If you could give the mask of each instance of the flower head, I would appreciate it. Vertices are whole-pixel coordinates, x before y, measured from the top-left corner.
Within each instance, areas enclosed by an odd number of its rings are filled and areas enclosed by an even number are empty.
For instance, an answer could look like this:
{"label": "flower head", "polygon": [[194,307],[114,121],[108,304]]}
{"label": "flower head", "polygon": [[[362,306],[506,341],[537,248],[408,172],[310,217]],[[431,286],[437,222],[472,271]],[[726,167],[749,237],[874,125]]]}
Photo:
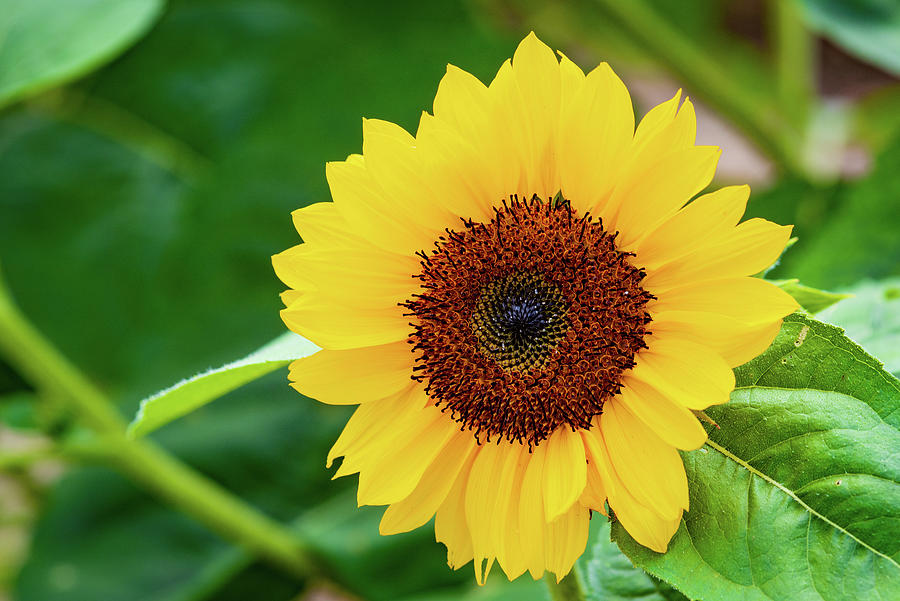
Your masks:
{"label": "flower head", "polygon": [[408,531],[435,518],[435,531],[454,569],[473,560],[479,583],[496,561],[511,579],[527,571],[537,579],[548,569],[562,579],[585,548],[591,510],[607,514],[607,504],[636,541],[663,553],[689,505],[685,472],[677,449],[698,449],[707,435],[692,411],[727,401],[734,384],[733,370],[768,347],[795,301],[772,284],[750,276],[771,264],[785,247],[791,228],[754,218],[739,224],[750,192],[747,186],[728,187],[691,199],[711,182],[720,149],[695,145],[695,115],[690,101],[676,97],[652,109],[636,128],[628,89],[605,63],[586,74],[530,34],[488,85],[451,65],[439,86],[432,114],[423,114],[415,137],[390,122],[363,121],[363,153],[326,167],[334,203],[317,203],[293,213],[304,243],[273,257],[276,273],[288,285],[282,317],[289,327],[325,349],[290,366],[294,388],[327,404],[360,404],[327,458],[344,457],[336,476],[359,473],[358,503],[388,506],[380,525],[383,534]]}

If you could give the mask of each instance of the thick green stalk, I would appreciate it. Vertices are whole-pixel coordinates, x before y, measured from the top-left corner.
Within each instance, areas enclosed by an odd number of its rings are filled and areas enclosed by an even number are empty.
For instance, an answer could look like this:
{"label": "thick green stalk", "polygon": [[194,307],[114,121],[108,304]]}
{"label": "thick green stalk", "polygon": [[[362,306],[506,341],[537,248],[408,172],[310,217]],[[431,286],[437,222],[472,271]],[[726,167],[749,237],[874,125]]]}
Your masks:
{"label": "thick green stalk", "polygon": [[815,52],[814,41],[803,21],[801,9],[798,2],[782,0],[769,0],[770,28],[774,52],[777,92],[780,104],[793,122],[804,128],[808,120],[810,108],[815,97],[814,86],[814,60]]}
{"label": "thick green stalk", "polygon": [[651,53],[658,60],[665,65],[694,92],[702,95],[711,104],[731,119],[785,170],[799,174],[803,172],[795,130],[769,98],[752,89],[746,88],[721,64],[658,14],[643,0],[594,0],[622,26],[626,33]]}
{"label": "thick green stalk", "polygon": [[107,451],[107,458],[127,475],[226,538],[281,566],[294,575],[305,577],[318,572],[313,561],[302,548],[298,540],[285,527],[269,518],[202,475],[182,463],[151,442],[129,440],[125,435],[125,423],[107,397],[92,384],[53,347],[25,318],[11,302],[0,281],[0,352],[25,377],[42,392],[66,399],[83,422],[96,432]]}
{"label": "thick green stalk", "polygon": [[585,597],[579,577],[574,567],[573,570],[561,581],[557,583],[556,577],[551,574],[547,574],[544,579],[549,591],[552,601],[585,601]]}

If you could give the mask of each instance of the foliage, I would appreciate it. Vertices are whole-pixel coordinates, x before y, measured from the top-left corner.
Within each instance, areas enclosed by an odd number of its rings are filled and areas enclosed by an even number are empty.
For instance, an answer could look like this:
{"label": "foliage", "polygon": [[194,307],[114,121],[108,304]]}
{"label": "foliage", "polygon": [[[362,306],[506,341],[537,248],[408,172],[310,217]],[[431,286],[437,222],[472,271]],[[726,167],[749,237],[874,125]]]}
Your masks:
{"label": "foliage", "polygon": [[691,507],[665,555],[658,554],[637,545],[617,523],[612,536],[635,563],[691,596],[706,599],[794,599],[815,595],[827,600],[888,597],[900,588],[900,547],[894,526],[900,514],[900,467],[895,454],[900,445],[900,383],[836,328],[796,314],[786,319],[780,334],[768,351],[737,370],[737,387],[729,404],[706,411],[721,427],[710,432],[710,441],[701,449],[683,454],[690,484]]}
{"label": "foliage", "polygon": [[[661,65],[757,143],[776,163],[779,178],[767,191],[756,185],[747,214],[794,224],[798,242],[768,274],[821,321],[795,313],[766,353],[736,370],[738,383],[730,404],[710,409],[709,444],[685,455],[692,505],[665,556],[634,544],[619,524],[594,514],[588,548],[575,569],[587,601],[892,598],[900,589],[900,434],[900,385],[889,372],[900,373],[900,183],[896,85],[856,105],[859,136],[873,150],[874,168],[858,181],[807,171],[807,117],[822,114],[811,85],[810,28],[884,71],[899,72],[900,14],[890,1],[795,0],[803,13],[769,2],[776,42],[771,58],[733,31],[735,6],[723,0],[539,3],[530,0],[420,3],[163,0],[9,0],[0,13],[0,253],[9,290],[28,322],[0,286],[0,426],[43,441],[39,454],[0,455],[0,470],[35,494],[32,545],[11,587],[17,600],[289,600],[324,581],[344,595],[376,600],[543,601],[545,588],[527,578],[475,587],[468,569],[451,572],[428,526],[406,535],[380,537],[378,508],[356,508],[349,481],[332,481],[322,462],[349,409],[319,405],[287,388],[285,364],[316,349],[283,329],[270,255],[296,242],[288,212],[329,197],[322,166],[359,148],[359,116],[386,118],[413,130],[449,61],[489,80],[524,29],[534,26],[584,66],[610,56],[627,75]],[[30,461],[63,460],[66,474],[45,489],[33,481]],[[305,561],[279,561],[294,552]]]}
{"label": "foliage", "polygon": [[891,72],[900,76],[900,7],[897,3],[883,0],[855,0],[851,2],[835,0],[802,0],[810,25],[854,53]]}
{"label": "foliage", "polygon": [[247,383],[288,364],[290,360],[306,356],[320,350],[314,344],[291,332],[287,332],[255,352],[240,360],[194,376],[143,400],[134,419],[128,429],[128,434],[135,437],[142,436],[191,411]]}
{"label": "foliage", "polygon": [[862,281],[844,291],[853,297],[824,311],[818,316],[823,320],[841,327],[845,330],[847,335],[883,363],[886,370],[896,375],[900,374],[900,278],[891,278],[881,281]]}
{"label": "foliage", "polygon": [[3,56],[3,67],[0,71],[0,107],[6,104],[83,75],[112,58],[145,34],[159,15],[163,7],[163,0],[71,0],[61,3],[50,0],[8,0],[0,17],[0,52]]}

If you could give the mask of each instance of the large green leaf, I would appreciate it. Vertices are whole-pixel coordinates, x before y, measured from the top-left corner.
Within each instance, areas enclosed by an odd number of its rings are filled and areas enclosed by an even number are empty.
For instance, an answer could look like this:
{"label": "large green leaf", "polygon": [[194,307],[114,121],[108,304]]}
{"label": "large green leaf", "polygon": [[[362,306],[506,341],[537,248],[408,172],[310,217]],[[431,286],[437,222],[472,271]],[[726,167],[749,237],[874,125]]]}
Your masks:
{"label": "large green leaf", "polygon": [[0,107],[13,101],[83,75],[114,57],[140,38],[156,20],[163,6],[162,0],[23,0],[5,0],[0,15]]}
{"label": "large green leaf", "polygon": [[320,350],[315,344],[292,332],[288,332],[242,359],[196,375],[143,400],[134,419],[128,427],[128,434],[133,437],[140,437],[168,423],[245,384],[288,364],[292,360],[310,355]]}
{"label": "large green leaf", "polygon": [[815,29],[830,38],[849,52],[882,68],[896,75],[900,75],[900,3],[890,0],[802,0],[808,22]]}
{"label": "large green leaf", "polygon": [[665,554],[658,554],[638,545],[617,522],[613,527],[613,538],[635,563],[690,596],[708,601],[743,599],[823,599],[828,600],[894,598],[900,587],[900,383],[836,328],[797,314],[788,317],[777,339],[766,353],[736,370],[738,385],[729,404],[706,411],[719,425],[703,448],[683,454],[690,485],[691,507]]}
{"label": "large green leaf", "polygon": [[843,328],[848,336],[870,353],[883,362],[886,370],[900,375],[900,278],[891,278],[877,282],[863,281],[843,291],[854,296],[853,297],[822,312],[818,317],[823,320]]}

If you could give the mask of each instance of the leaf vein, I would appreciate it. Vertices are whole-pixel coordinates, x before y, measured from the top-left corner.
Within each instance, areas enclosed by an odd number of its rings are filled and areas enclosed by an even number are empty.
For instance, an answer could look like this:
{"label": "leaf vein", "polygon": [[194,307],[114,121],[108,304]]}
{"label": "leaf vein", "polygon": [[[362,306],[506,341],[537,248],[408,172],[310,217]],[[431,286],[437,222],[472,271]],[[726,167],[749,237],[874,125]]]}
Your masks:
{"label": "leaf vein", "polygon": [[709,440],[706,444],[720,453],[738,464],[788,495],[811,515],[820,519],[833,528],[849,537],[858,544],[886,560],[895,567],[900,569],[900,565],[892,558],[869,545],[855,536],[844,528],[834,522],[827,517],[816,511],[802,500],[792,491],[733,454],[725,448]]}

